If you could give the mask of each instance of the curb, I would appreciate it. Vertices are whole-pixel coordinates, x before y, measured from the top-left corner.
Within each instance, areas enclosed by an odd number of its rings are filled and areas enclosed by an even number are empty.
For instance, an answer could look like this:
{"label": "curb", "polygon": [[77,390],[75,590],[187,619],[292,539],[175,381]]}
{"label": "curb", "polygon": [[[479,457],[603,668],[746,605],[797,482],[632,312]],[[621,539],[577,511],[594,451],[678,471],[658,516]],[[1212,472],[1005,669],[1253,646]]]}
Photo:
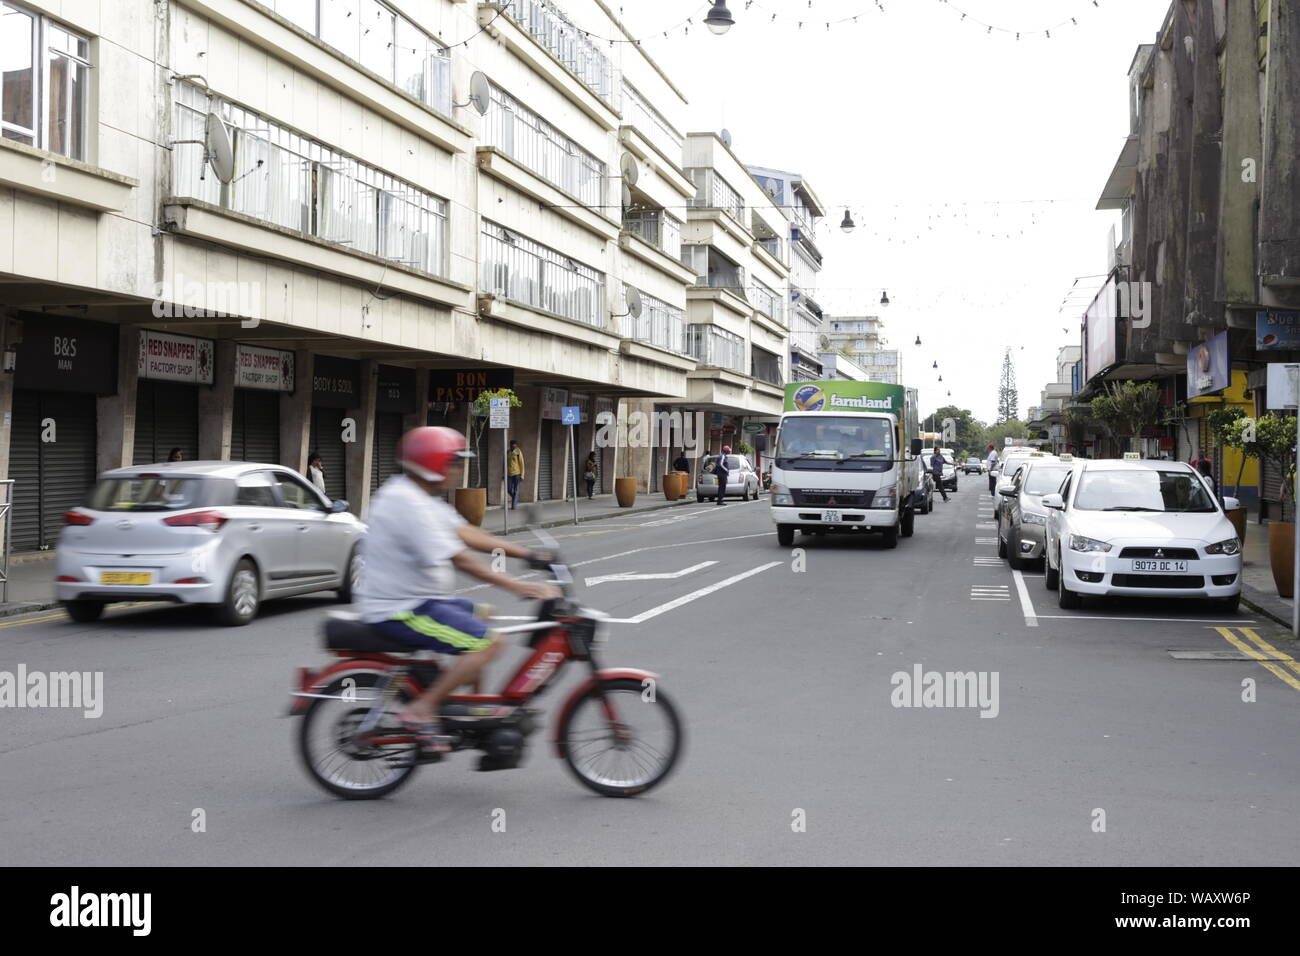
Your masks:
{"label": "curb", "polygon": [[1243,587],[1242,592],[1242,602],[1255,611],[1263,615],[1289,631],[1292,623],[1289,617],[1285,619],[1275,612],[1264,605],[1260,593],[1251,588]]}
{"label": "curb", "polygon": [[[630,509],[617,512],[579,517],[576,523],[580,524],[664,510],[691,503],[688,499],[684,498],[680,501],[671,502],[635,509]],[[575,525],[575,520],[571,517],[567,519],[544,522],[534,527],[542,529],[548,529]],[[529,530],[528,525],[517,528],[512,528],[509,532],[505,532],[506,537]],[[479,527],[486,529],[487,519],[485,514],[484,524]],[[488,531],[493,534],[501,534],[501,532]]]}
{"label": "curb", "polygon": [[16,602],[0,604],[0,618],[14,616],[48,610],[60,607],[59,601],[49,602]]}

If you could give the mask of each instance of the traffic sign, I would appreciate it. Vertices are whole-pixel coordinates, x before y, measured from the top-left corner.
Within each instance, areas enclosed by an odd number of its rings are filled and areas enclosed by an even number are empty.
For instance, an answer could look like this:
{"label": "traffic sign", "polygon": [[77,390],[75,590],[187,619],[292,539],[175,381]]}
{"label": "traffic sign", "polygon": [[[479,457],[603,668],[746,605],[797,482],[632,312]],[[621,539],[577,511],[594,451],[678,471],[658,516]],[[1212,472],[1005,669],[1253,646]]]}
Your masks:
{"label": "traffic sign", "polygon": [[509,429],[510,409],[509,398],[490,398],[490,417],[489,426],[493,429]]}
{"label": "traffic sign", "polygon": [[563,406],[561,410],[561,419],[562,425],[576,425],[580,424],[580,406]]}

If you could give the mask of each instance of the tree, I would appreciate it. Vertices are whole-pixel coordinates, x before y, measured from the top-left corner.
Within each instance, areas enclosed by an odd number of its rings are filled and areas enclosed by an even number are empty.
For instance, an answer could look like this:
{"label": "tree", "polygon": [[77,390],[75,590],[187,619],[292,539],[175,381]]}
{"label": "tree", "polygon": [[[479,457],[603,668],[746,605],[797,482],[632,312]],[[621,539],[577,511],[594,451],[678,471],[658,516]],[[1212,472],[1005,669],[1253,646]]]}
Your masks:
{"label": "tree", "polygon": [[[1282,474],[1281,491],[1282,516],[1285,521],[1288,501],[1294,499],[1296,430],[1296,418],[1286,415],[1276,415],[1271,413],[1260,417],[1255,424],[1256,439],[1260,456]],[[1294,521],[1294,506],[1291,514]]]}
{"label": "tree", "polygon": [[944,419],[950,418],[954,420],[955,432],[950,446],[963,454],[982,450],[985,444],[984,434],[986,427],[983,423],[973,418],[971,411],[953,406],[944,406],[922,419],[923,430],[942,432]]}
{"label": "tree", "polygon": [[1092,416],[1104,426],[1113,438],[1129,438],[1135,441],[1141,438],[1144,432],[1158,424],[1164,416],[1160,404],[1160,392],[1155,383],[1126,381],[1121,383],[1107,383],[1105,393],[1093,399],[1090,406]]}
{"label": "tree", "polygon": [[992,443],[1001,455],[1004,445],[1004,438],[1026,439],[1030,437],[1027,425],[1018,419],[1011,419],[994,425],[987,429],[985,445]]}
{"label": "tree", "polygon": [[[493,390],[486,390],[479,393],[471,404],[471,413],[469,419],[470,442],[469,447],[477,453],[483,434],[489,423],[492,398],[508,398],[511,407],[522,407],[522,401],[512,389],[500,388]],[[487,455],[471,459],[475,477],[470,487],[487,488]]]}
{"label": "tree", "polygon": [[1001,424],[1018,418],[1019,408],[1018,393],[1015,382],[1015,371],[1009,347],[1004,356],[998,395],[998,405],[997,424]]}

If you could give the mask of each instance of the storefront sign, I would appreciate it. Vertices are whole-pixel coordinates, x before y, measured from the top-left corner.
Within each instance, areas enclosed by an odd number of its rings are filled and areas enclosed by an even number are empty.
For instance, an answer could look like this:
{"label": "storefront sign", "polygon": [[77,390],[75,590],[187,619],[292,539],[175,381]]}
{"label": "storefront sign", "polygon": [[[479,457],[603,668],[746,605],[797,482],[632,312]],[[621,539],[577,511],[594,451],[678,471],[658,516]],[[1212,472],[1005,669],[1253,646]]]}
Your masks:
{"label": "storefront sign", "polygon": [[1298,403],[1296,391],[1296,381],[1293,375],[1296,365],[1292,363],[1272,363],[1267,366],[1267,406],[1269,410],[1296,409]]}
{"label": "storefront sign", "polygon": [[435,369],[430,371],[429,400],[437,403],[474,401],[481,392],[514,387],[514,369]]}
{"label": "storefront sign", "polygon": [[1279,350],[1300,349],[1300,311],[1256,311],[1256,350]]}
{"label": "storefront sign", "polygon": [[315,355],[314,360],[312,406],[349,409],[360,407],[360,363],[356,360],[320,355]]}
{"label": "storefront sign", "polygon": [[1228,353],[1228,335],[1226,331],[1191,349],[1187,356],[1187,394],[1189,399],[1222,390],[1230,384],[1231,378]]}
{"label": "storefront sign", "polygon": [[294,353],[287,351],[238,344],[236,348],[236,387],[292,392],[294,388]]}
{"label": "storefront sign", "polygon": [[16,347],[14,386],[18,388],[110,395],[117,391],[117,357],[118,327],[111,324],[43,316],[22,316],[22,340]]}
{"label": "storefront sign", "polygon": [[561,420],[562,410],[568,399],[568,394],[567,390],[552,388],[543,388],[542,393],[542,420]]}
{"label": "storefront sign", "polygon": [[143,329],[139,334],[138,378],[211,385],[213,381],[214,351],[213,340]]}
{"label": "storefront sign", "polygon": [[376,408],[377,412],[408,414],[417,410],[416,385],[416,373],[414,369],[384,365],[378,365]]}

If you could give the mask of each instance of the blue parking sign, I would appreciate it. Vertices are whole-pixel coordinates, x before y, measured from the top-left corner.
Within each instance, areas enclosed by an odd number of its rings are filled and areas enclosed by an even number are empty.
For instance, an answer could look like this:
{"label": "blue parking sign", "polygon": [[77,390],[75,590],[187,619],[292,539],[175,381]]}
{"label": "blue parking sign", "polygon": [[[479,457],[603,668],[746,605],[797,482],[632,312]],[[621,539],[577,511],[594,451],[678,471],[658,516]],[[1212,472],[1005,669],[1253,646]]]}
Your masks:
{"label": "blue parking sign", "polygon": [[576,425],[580,424],[580,406],[563,406],[561,419],[562,425]]}

